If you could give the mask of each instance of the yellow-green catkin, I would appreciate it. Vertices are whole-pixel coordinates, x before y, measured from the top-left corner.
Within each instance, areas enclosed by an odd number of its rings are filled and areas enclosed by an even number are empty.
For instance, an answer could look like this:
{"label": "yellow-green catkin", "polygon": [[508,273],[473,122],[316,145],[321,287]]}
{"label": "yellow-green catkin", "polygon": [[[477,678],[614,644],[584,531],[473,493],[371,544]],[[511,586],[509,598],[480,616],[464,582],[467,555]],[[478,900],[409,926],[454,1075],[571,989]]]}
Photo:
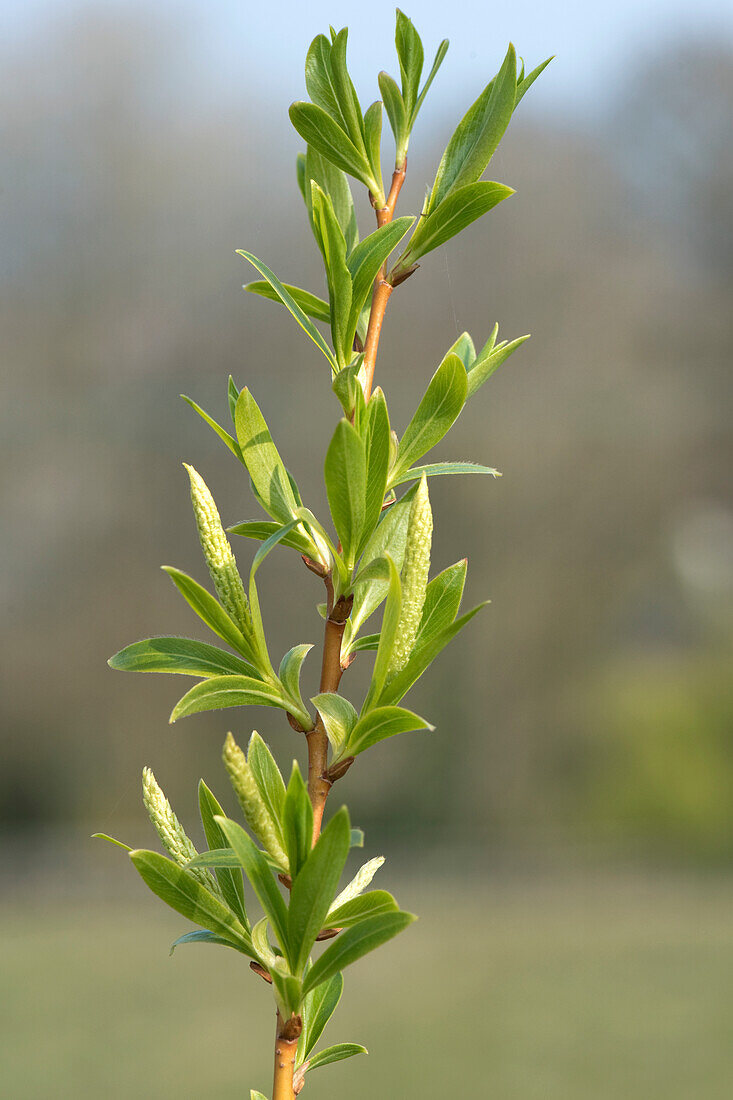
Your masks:
{"label": "yellow-green catkin", "polygon": [[[198,854],[196,849],[186,834],[172,809],[171,805],[158,784],[151,769],[147,767],[143,769],[143,801],[151,821],[169,855],[179,866],[184,867]],[[204,868],[190,869],[190,873],[206,888],[216,895],[221,893],[214,877]]]}
{"label": "yellow-green catkin", "polygon": [[254,776],[243,751],[229,732],[226,737],[223,752],[223,761],[248,826],[253,834],[275,861],[284,871],[288,871],[288,859],[272,817],[261,795]]}
{"label": "yellow-green catkin", "polygon": [[219,514],[211,493],[203,479],[191,465],[184,464],[190,478],[192,503],[202,548],[215,588],[223,607],[247,637],[251,634],[251,620],[248,603],[232,549],[223,528]]}
{"label": "yellow-green catkin", "polygon": [[433,521],[428,492],[427,477],[423,474],[412,503],[409,516],[404,560],[401,574],[402,596],[401,616],[395,639],[387,679],[391,678],[404,668],[412,652],[423,610],[430,565],[430,557],[433,527]]}

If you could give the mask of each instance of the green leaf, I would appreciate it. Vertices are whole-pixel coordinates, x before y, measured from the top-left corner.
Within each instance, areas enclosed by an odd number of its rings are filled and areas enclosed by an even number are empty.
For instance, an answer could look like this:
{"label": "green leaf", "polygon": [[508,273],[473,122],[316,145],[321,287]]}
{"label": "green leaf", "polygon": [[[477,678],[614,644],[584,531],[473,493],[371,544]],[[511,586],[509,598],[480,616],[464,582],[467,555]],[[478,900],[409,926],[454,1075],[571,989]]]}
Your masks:
{"label": "green leaf", "polygon": [[372,170],[372,174],[375,180],[379,185],[379,191],[383,194],[383,188],[381,168],[382,101],[375,101],[367,110],[364,116],[364,137],[367,154]]}
{"label": "green leaf", "polygon": [[268,513],[281,523],[288,523],[294,516],[298,507],[286,468],[274,443],[262,413],[248,388],[244,387],[240,393],[235,410],[235,424],[244,462],[260,499]]}
{"label": "green leaf", "polygon": [[334,347],[340,369],[348,364],[352,355],[353,333],[349,339],[348,330],[352,299],[352,284],[350,272],[346,264],[346,242],[330,199],[316,183],[312,182],[312,207],[313,227],[324,261],[329,292],[330,310],[329,316]]}
{"label": "green leaf", "polygon": [[400,264],[401,267],[407,267],[423,256],[445,243],[469,225],[514,193],[513,189],[502,184],[489,181],[473,183],[451,190],[450,194],[421,221]]}
{"label": "green leaf", "polygon": [[415,646],[419,647],[424,645],[454,622],[459,610],[465,583],[468,560],[464,559],[447,568],[432,580],[427,586],[422,615],[415,641]]}
{"label": "green leaf", "polygon": [[[350,842],[350,828],[347,808],[342,807],[324,829],[292,885],[288,915],[288,937],[292,947],[294,973],[302,972],[330,907],[349,852]],[[323,977],[321,981],[335,973],[336,968]],[[312,982],[309,988],[314,988],[319,982]]]}
{"label": "green leaf", "polygon": [[237,250],[237,253],[254,266],[271,286],[282,303],[286,307],[297,322],[328,360],[334,371],[338,369],[334,356],[323,337],[275,274],[261,261],[251,253],[245,250]]}
{"label": "green leaf", "polygon": [[310,145],[304,163],[304,188],[307,184],[307,192],[304,196],[309,214],[312,222],[312,192],[310,181],[314,181],[329,197],[346,242],[348,255],[358,242],[359,237],[353,198],[347,177],[343,171],[332,164]]}
{"label": "green leaf", "polygon": [[305,710],[300,690],[300,674],[303,661],[313,646],[312,644],[301,644],[292,648],[286,653],[281,662],[278,673],[278,677],[289,696],[298,704],[301,709]]}
{"label": "green leaf", "polygon": [[[255,556],[250,570],[248,592],[253,633],[258,646],[262,664],[268,669],[272,669],[269,657],[256,582],[256,573],[267,556],[297,525],[299,521],[295,519],[282,526],[262,543]],[[284,687],[277,685],[283,693],[282,697],[284,707],[309,728],[309,716],[304,707],[299,706],[297,699],[290,699],[286,696]],[[271,672],[271,681],[275,679],[273,670]]]}
{"label": "green leaf", "polygon": [[415,120],[430,87],[443,61],[449,47],[449,39],[443,39],[437,49],[433,65],[420,93],[415,105],[410,122],[410,128],[414,125]]}
{"label": "green leaf", "polygon": [[393,78],[383,70],[378,76],[378,82],[384,105],[396,143],[398,148],[407,142],[409,131],[406,108],[399,88]]}
{"label": "green leaf", "polygon": [[[209,850],[225,849],[227,842],[223,832],[215,820],[216,815],[222,816],[223,812],[221,806],[202,778],[198,788],[199,807],[202,824]],[[241,868],[214,867],[216,878],[225,901],[241,920],[245,928],[249,931],[250,927],[245,908]]]}
{"label": "green leaf", "polygon": [[364,833],[362,829],[356,828],[352,828],[350,831],[350,848],[358,847],[363,849],[364,843]]}
{"label": "green leaf", "polygon": [[360,553],[379,521],[387,485],[390,450],[390,426],[386,402],[381,388],[377,387],[372,395],[366,410],[366,430],[364,434],[366,450],[366,491],[364,531],[359,549]]}
{"label": "green leaf", "polygon": [[393,486],[420,479],[424,473],[427,477],[445,475],[468,474],[485,474],[497,478],[502,476],[500,472],[493,468],[470,462],[444,462],[414,467],[405,471],[392,480]]}
{"label": "green leaf", "polygon": [[243,461],[240,449],[235,439],[211,417],[195,402],[187,396],[182,394],[181,397],[215,432],[235,456],[241,461]]}
{"label": "green leaf", "polygon": [[284,845],[287,852],[290,875],[295,880],[309,856],[313,839],[313,811],[307,788],[296,761],[294,761],[290,780],[286,791],[281,818]]}
{"label": "green leaf", "polygon": [[[330,324],[330,312],[328,303],[319,297],[305,290],[283,282],[284,288],[303,312],[312,319]],[[258,280],[245,285],[243,290],[284,305],[281,297],[268,281]]]}
{"label": "green leaf", "polygon": [[353,926],[367,918],[386,912],[393,912],[400,911],[397,902],[389,892],[382,890],[373,890],[359,895],[347,901],[342,905],[328,913],[326,921],[328,927],[340,929]]}
{"label": "green leaf", "polygon": [[352,731],[343,752],[345,756],[355,756],[377,743],[387,738],[401,733],[425,729],[434,730],[433,726],[416,714],[396,706],[380,706],[367,712],[359,721]]}
{"label": "green leaf", "polygon": [[[240,523],[227,528],[227,532],[259,541],[264,541],[281,529],[282,524],[276,521],[255,521]],[[302,535],[296,527],[291,533],[280,540],[281,544],[293,549],[302,554],[311,554],[313,550],[313,543]]]}
{"label": "green leaf", "polygon": [[260,1092],[256,1090],[252,1089],[250,1092],[250,1100],[267,1100],[269,1099]]}
{"label": "green leaf", "polygon": [[375,660],[370,687],[362,709],[362,714],[366,714],[379,698],[385,684],[393,649],[395,636],[400,622],[401,606],[401,586],[400,577],[394,562],[389,556],[385,554],[390,568],[390,578],[380,634],[380,640]]}
{"label": "green leaf", "polygon": [[407,115],[411,116],[417,102],[419,91],[419,85],[424,63],[424,52],[422,42],[418,33],[409,18],[397,8],[395,42],[400,68],[402,87],[402,94]]}
{"label": "green leaf", "polygon": [[350,645],[349,652],[372,651],[377,650],[380,637],[380,633],[374,633],[357,639]]}
{"label": "green leaf", "polygon": [[526,92],[554,58],[554,55],[541,63],[533,70],[528,75],[517,81],[516,95],[514,109],[516,108]]}
{"label": "green leaf", "polygon": [[188,575],[173,567],[163,566],[162,568],[169,576],[188,603],[207,626],[234,649],[245,657],[252,658],[253,654],[250,643],[212,595]]}
{"label": "green leaf", "polygon": [[292,124],[303,139],[334,165],[361,181],[369,188],[376,187],[366,155],[358,149],[344,130],[320,107],[315,104],[300,102],[291,104],[289,114]]}
{"label": "green leaf", "polygon": [[342,696],[335,693],[323,693],[313,697],[311,701],[317,708],[323,722],[330,743],[333,750],[337,755],[345,743],[358,718],[357,712],[349,701]]}
{"label": "green leaf", "polygon": [[314,103],[327,112],[340,126],[344,127],[344,121],[333,80],[330,57],[331,53],[331,43],[325,35],[319,34],[310,45],[306,58],[305,71],[305,80],[307,91]]}
{"label": "green leaf", "polygon": [[190,874],[171,860],[157,852],[142,850],[132,850],[130,857],[136,869],[150,890],[178,913],[237,946],[238,950],[254,958],[248,932],[233,913]]}
{"label": "green leaf", "polygon": [[235,409],[239,391],[231,375],[230,374],[228,381],[227,394],[229,410],[232,423],[234,423]]}
{"label": "green leaf", "polygon": [[324,1049],[313,1056],[309,1061],[308,1072],[332,1063],[340,1061],[359,1054],[368,1054],[367,1048],[362,1045],[351,1043],[340,1043]]}
{"label": "green leaf", "polygon": [[[403,566],[410,509],[415,491],[414,487],[387,510],[363,551],[362,560],[368,566],[380,558],[385,552],[389,554],[399,572]],[[354,641],[359,629],[386,597],[390,581],[377,579],[362,581],[357,576],[357,582],[354,586],[354,600],[350,617],[347,623],[341,655],[345,656],[354,649]]]}
{"label": "green leaf", "polygon": [[486,354],[482,353],[476,360],[467,374],[468,387],[467,392],[467,397],[472,396],[478,389],[514,351],[531,337],[525,334],[511,342],[494,347]]}
{"label": "green leaf", "polygon": [[289,1018],[293,1013],[298,1013],[302,1000],[302,986],[299,980],[280,971],[277,967],[273,967],[270,972],[279,1009],[283,1018]]}
{"label": "green leaf", "polygon": [[218,816],[217,821],[238,857],[246,875],[264,911],[270,922],[279,944],[287,959],[291,962],[287,930],[288,915],[286,905],[266,858],[257,848],[244,830],[235,822],[223,816]]}
{"label": "green leaf", "polygon": [[467,390],[467,378],[465,369],[458,356],[449,353],[443,360],[433,376],[415,413],[408,425],[400,442],[399,454],[390,476],[390,484],[413,465],[415,461],[437,444],[446,434],[459,415],[465,403]]}
{"label": "green leaf", "polygon": [[406,665],[390,682],[380,696],[380,705],[396,704],[406,693],[426,670],[438,654],[452,639],[489,601],[485,601],[462,616],[449,626],[425,642],[416,641],[415,647]]}
{"label": "green leaf", "polygon": [[364,396],[362,386],[359,377],[359,371],[364,357],[360,355],[357,360],[339,372],[333,381],[332,388],[340,403],[348,419],[356,425],[359,423],[364,407]]}
{"label": "green leaf", "polygon": [[189,943],[208,943],[225,946],[239,950],[239,946],[232,941],[209,931],[203,930],[196,930],[178,937],[171,945],[169,955],[173,955],[176,948],[181,945]]}
{"label": "green leaf", "polygon": [[348,266],[352,277],[353,285],[351,312],[348,329],[352,336],[356,330],[360,312],[369,298],[377,274],[390,255],[414,223],[416,218],[410,216],[402,216],[380,227],[361,241],[354,249],[348,259]]}
{"label": "green leaf", "polygon": [[347,569],[352,569],[364,527],[366,482],[366,457],[364,443],[348,420],[342,418],[339,422],[328,449],[325,462],[325,480],[329,505],[334,524],[343,548],[343,554]]}
{"label": "green leaf", "polygon": [[295,1064],[300,1065],[305,1061],[322,1034],[325,1027],[339,1003],[343,989],[343,976],[337,972],[331,979],[314,989],[305,997],[302,1007],[303,1030],[299,1039]]}
{"label": "green leaf", "polygon": [[213,677],[197,684],[180,699],[172,711],[169,721],[173,723],[180,718],[207,711],[242,706],[254,705],[276,707],[286,710],[290,708],[290,701],[283,697],[277,688],[247,676],[231,675]]}
{"label": "green leaf", "polygon": [[247,755],[247,761],[257,784],[259,791],[274,822],[279,823],[282,817],[286,789],[282,775],[272,754],[267,745],[255,730],[250,737]]}
{"label": "green leaf", "polygon": [[198,854],[186,864],[187,869],[212,868],[216,870],[241,868],[241,862],[232,848],[228,847],[221,847]]}
{"label": "green leaf", "polygon": [[237,673],[259,677],[256,669],[249,663],[215,646],[192,639],[176,637],[154,637],[134,643],[126,647],[109,659],[108,665],[115,670],[180,674],[207,677]]}
{"label": "green leaf", "polygon": [[449,192],[477,181],[484,172],[508,125],[514,108],[516,87],[516,58],[514,47],[510,44],[502,66],[497,75],[487,86],[462,119],[450,140],[441,160],[431,194],[427,210],[428,216],[443,201]]}
{"label": "green leaf", "polygon": [[130,853],[133,849],[124,843],[102,832],[98,832],[91,835],[93,839],[102,839]]}
{"label": "green leaf", "polygon": [[366,153],[365,128],[360,103],[347,69],[346,54],[348,38],[348,28],[343,28],[333,39],[329,58],[331,71],[332,84],[346,131],[357,149]]}
{"label": "green leaf", "polygon": [[317,960],[308,972],[303,983],[303,992],[307,992],[398,934],[416,919],[413,915],[400,911],[395,913],[383,913],[363,921],[355,927],[349,928],[339,935]]}

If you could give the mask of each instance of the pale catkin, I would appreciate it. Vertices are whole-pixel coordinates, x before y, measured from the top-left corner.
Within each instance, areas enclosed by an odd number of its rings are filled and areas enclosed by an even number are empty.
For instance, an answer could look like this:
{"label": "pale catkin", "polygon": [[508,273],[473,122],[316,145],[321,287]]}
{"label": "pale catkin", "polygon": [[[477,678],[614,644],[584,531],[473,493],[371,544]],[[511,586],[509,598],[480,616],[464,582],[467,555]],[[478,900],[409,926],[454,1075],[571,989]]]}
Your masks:
{"label": "pale catkin", "polygon": [[[144,767],[143,772],[143,801],[151,821],[169,855],[179,866],[184,867],[198,854],[195,847],[188,837],[149,767]],[[220,895],[219,887],[214,877],[204,868],[190,869],[190,874],[206,888],[216,895]]]}
{"label": "pale catkin", "polygon": [[288,859],[269,811],[263,800],[251,769],[243,751],[229,732],[226,737],[223,752],[223,761],[246,821],[251,831],[270,855],[283,870],[288,870]]}
{"label": "pale catkin", "polygon": [[219,513],[211,493],[203,479],[191,465],[184,464],[190,478],[192,503],[202,549],[218,596],[225,610],[246,636],[250,636],[252,628],[249,606],[233,552],[222,525]]}
{"label": "pale catkin", "polygon": [[329,909],[329,915],[341,906],[361,894],[371,882],[374,876],[385,861],[385,857],[379,856],[370,860],[362,866],[351,881],[335,899]]}
{"label": "pale catkin", "polygon": [[427,477],[423,474],[412,503],[409,516],[404,560],[401,574],[402,596],[401,615],[396,634],[387,675],[388,681],[404,668],[412,652],[423,610],[430,566],[430,557],[433,527],[433,521],[428,492]]}

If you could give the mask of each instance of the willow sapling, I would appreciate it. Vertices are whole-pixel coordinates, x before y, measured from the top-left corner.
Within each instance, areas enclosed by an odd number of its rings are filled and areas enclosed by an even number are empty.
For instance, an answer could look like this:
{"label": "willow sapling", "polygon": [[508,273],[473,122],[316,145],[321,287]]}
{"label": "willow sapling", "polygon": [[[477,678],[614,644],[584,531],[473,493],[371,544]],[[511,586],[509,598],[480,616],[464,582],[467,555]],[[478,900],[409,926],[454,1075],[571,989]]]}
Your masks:
{"label": "willow sapling", "polygon": [[[215,593],[173,567],[165,570],[190,607],[227,648],[182,637],[154,637],[125,647],[108,662],[115,669],[190,675],[198,682],[175,704],[170,722],[199,712],[254,705],[280,709],[307,754],[307,774],[294,761],[287,784],[265,741],[254,731],[245,750],[227,732],[222,758],[246,827],[227,817],[203,779],[199,787],[199,809],[208,851],[197,853],[149,768],[143,770],[143,803],[167,853],[128,849],[133,865],[152,892],[197,926],[173,944],[209,943],[241,953],[275,999],[276,1028],[273,1100],[293,1100],[316,1068],[367,1051],[349,1042],[315,1049],[342,993],[344,969],[405,929],[413,920],[384,889],[368,889],[384,858],[371,857],[344,888],[340,883],[350,850],[365,843],[343,806],[323,826],[327,797],[359,755],[394,734],[434,728],[400,703],[445,646],[484,605],[460,613],[467,561],[460,561],[428,580],[433,523],[428,482],[437,475],[498,474],[494,468],[469,462],[419,463],[448,433],[467,401],[527,337],[497,343],[497,326],[478,354],[467,332],[447,350],[401,437],[392,429],[385,394],[373,384],[381,331],[390,296],[419,267],[417,263],[514,192],[502,184],[481,179],[523,95],[549,62],[526,74],[511,44],[499,70],[461,120],[447,145],[419,216],[395,217],[413,126],[448,48],[442,41],[425,80],[423,44],[411,21],[398,10],[395,36],[401,83],[382,71],[378,79],[382,99],[363,112],[346,64],[347,29],[314,38],[306,58],[307,101],[291,105],[290,118],[307,149],[297,159],[297,178],[309,223],[324,263],[327,298],[282,282],[261,260],[245,250],[239,253],[261,276],[244,289],[282,305],[325,357],[331,388],[343,409],[325,453],[324,472],[331,521],[321,522],[304,503],[252,393],[229,379],[227,399],[233,430],[222,427],[190,398],[184,398],[218,435],[244,469],[256,503],[267,516],[224,528],[212,494],[200,473],[187,464],[195,522]],[[324,634],[319,692],[304,699],[300,671],[312,645],[296,645],[273,667],[257,590],[257,572],[272,551],[292,550],[325,587]],[[359,709],[340,692],[341,677],[355,659],[368,660],[374,657],[370,684]],[[378,227],[360,240],[349,176],[366,189]],[[396,152],[391,184],[386,193],[380,164],[383,108],[393,131]],[[229,537],[237,539],[240,561],[253,541],[258,544],[245,586]],[[364,633],[365,623],[382,608],[378,632]],[[263,915],[251,915],[256,900]],[[251,1100],[267,1100],[254,1089]]]}

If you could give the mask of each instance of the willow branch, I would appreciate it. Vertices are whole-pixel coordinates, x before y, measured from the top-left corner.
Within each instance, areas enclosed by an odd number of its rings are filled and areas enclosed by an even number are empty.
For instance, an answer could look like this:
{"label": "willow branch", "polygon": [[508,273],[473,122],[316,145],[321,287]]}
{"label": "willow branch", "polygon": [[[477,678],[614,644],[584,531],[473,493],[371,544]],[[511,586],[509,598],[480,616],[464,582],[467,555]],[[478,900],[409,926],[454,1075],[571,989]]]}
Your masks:
{"label": "willow branch", "polygon": [[302,1029],[302,1023],[300,1017],[293,1017],[285,1022],[282,1016],[278,1010],[276,1032],[274,1066],[273,1100],[295,1100],[294,1080],[295,1064],[298,1038]]}
{"label": "willow branch", "polygon": [[[364,348],[364,357],[363,364],[364,380],[363,384],[365,399],[368,401],[371,394],[379,342],[383,322],[387,306],[393,287],[386,277],[386,263],[380,270],[375,280],[368,328]],[[406,164],[394,171],[390,190],[385,207],[375,209],[379,228],[392,221],[398,197],[406,175]]]}

